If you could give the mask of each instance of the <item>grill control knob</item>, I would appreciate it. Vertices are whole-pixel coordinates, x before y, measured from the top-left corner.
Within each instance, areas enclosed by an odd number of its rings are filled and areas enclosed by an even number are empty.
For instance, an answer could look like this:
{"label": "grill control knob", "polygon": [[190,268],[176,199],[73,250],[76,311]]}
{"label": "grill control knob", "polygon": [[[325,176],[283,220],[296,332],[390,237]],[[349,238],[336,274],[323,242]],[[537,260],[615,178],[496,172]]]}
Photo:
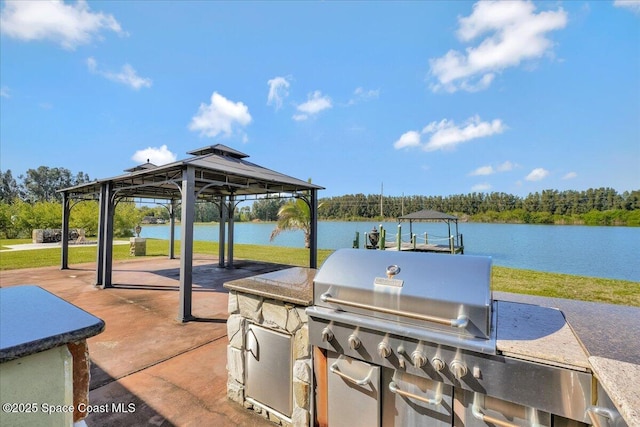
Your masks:
{"label": "grill control knob", "polygon": [[391,354],[391,349],[388,343],[384,342],[380,342],[377,348],[378,350],[378,354],[383,358],[388,358]]}
{"label": "grill control knob", "polygon": [[434,357],[431,362],[435,370],[438,371],[438,372],[443,370],[445,366],[445,364],[440,358]]}
{"label": "grill control knob", "polygon": [[322,341],[327,342],[329,342],[333,340],[334,336],[333,332],[327,327],[326,327],[322,330],[321,335]]}
{"label": "grill control knob", "polygon": [[468,370],[465,364],[461,361],[456,359],[457,360],[453,360],[450,364],[450,368],[452,372],[456,379],[460,379],[465,376],[468,372]]}
{"label": "grill control knob", "polygon": [[348,338],[348,342],[349,346],[352,350],[356,350],[357,349],[361,346],[361,342],[359,338],[354,334],[351,334]]}
{"label": "grill control knob", "polygon": [[417,350],[413,352],[411,356],[412,362],[415,368],[419,368],[423,366],[427,363],[427,359],[425,355],[420,351]]}

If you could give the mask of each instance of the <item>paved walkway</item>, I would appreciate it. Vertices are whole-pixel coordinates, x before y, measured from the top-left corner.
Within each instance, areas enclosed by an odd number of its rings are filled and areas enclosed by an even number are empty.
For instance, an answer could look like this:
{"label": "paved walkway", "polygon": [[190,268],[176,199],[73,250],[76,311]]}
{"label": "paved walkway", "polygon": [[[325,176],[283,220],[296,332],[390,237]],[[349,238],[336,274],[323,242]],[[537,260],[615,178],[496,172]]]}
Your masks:
{"label": "paved walkway", "polygon": [[94,288],[95,264],[74,265],[70,270],[61,270],[57,267],[0,271],[0,286],[5,287],[26,284],[35,284],[104,320],[107,325],[104,332],[88,340],[91,361],[90,405],[122,404],[133,409],[130,413],[115,412],[93,413],[85,420],[90,427],[147,425],[162,426],[274,426],[270,421],[226,399],[226,350],[227,346],[226,325],[228,298],[222,283],[234,279],[276,270],[287,266],[255,262],[237,261],[234,269],[217,269],[217,260],[196,256],[194,261],[193,312],[197,322],[177,323],[179,292],[179,261],[162,258],[141,258],[114,262],[113,289],[102,290]]}

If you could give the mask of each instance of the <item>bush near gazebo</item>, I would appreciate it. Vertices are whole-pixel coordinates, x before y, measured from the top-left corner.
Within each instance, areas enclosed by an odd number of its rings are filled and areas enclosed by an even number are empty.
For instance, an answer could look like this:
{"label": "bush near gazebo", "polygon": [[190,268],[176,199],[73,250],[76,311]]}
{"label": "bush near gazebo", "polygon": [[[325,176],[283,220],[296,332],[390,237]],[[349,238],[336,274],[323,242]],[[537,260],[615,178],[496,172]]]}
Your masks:
{"label": "bush near gazebo", "polygon": [[[16,199],[9,203],[0,200],[0,238],[14,239],[19,238],[31,238],[33,229],[60,229],[62,225],[62,204],[54,201],[30,203]],[[69,224],[70,228],[77,228],[84,229],[87,236],[96,236],[98,229],[98,206],[97,201],[84,201],[74,205],[71,211]],[[136,208],[135,203],[122,201],[116,207],[114,221],[114,237],[132,237],[134,228],[140,223],[143,214]]]}

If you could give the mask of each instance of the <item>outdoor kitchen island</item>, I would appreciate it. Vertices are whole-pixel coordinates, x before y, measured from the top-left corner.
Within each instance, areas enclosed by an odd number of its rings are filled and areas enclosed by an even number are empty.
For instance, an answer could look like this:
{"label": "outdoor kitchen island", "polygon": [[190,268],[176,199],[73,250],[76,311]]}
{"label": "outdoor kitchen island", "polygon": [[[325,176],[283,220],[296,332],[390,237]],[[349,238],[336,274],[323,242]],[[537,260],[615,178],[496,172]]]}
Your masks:
{"label": "outdoor kitchen island", "polygon": [[[608,366],[598,367],[561,311],[541,304],[495,299],[487,286],[489,266],[484,260],[468,256],[425,259],[417,255],[384,254],[376,251],[358,251],[330,257],[319,271],[291,269],[279,273],[288,280],[278,286],[272,273],[224,285],[231,291],[229,337],[230,343],[228,396],[252,409],[267,412],[266,417],[284,425],[357,426],[487,426],[494,427],[537,426],[572,427],[637,426],[638,391],[634,389],[636,365],[623,364],[627,374],[619,378],[602,374],[614,371]],[[293,368],[288,360],[283,373],[292,371],[293,375],[277,374],[293,385],[267,383],[266,399],[278,394],[277,390],[304,390],[294,399],[290,394],[282,400],[294,405],[291,418],[268,415],[275,404],[254,405],[256,390],[251,391],[251,358],[260,357],[260,334],[251,331],[250,326],[278,325],[275,330],[286,331],[290,322],[295,325],[298,320],[309,322],[290,335],[304,339],[304,352],[297,354],[284,343],[284,353],[293,352]],[[274,302],[286,309],[277,321],[272,314]],[[303,300],[291,301],[292,287],[303,293]],[[467,282],[472,284],[462,292],[454,290]],[[273,373],[280,368],[263,366],[264,371]],[[427,326],[424,322],[439,322],[440,326]],[[450,314],[444,313],[448,305],[455,308]],[[448,263],[445,274],[438,270]],[[447,333],[448,328],[454,328],[459,332]],[[300,310],[306,306],[306,318]]]}
{"label": "outdoor kitchen island", "polygon": [[295,267],[224,283],[224,287],[229,290],[229,317],[227,321],[228,340],[227,363],[228,374],[227,393],[228,398],[258,413],[279,425],[309,426],[311,422],[312,404],[312,384],[311,349],[308,338],[308,319],[304,310],[312,303],[315,269]]}

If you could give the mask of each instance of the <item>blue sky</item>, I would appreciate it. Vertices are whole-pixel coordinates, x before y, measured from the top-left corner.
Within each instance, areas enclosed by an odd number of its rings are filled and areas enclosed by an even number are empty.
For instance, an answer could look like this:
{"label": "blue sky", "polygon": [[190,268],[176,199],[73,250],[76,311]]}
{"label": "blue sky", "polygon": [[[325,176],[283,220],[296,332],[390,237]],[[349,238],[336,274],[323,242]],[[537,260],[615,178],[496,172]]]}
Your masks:
{"label": "blue sky", "polygon": [[187,157],[186,151],[221,143],[248,154],[251,162],[327,187],[320,197],[357,193],[394,195],[444,195],[495,191],[522,195],[546,189],[573,190],[610,186],[621,192],[640,188],[640,1],[469,2],[308,2],[106,1],[52,2],[2,1],[0,25],[0,170],[11,169],[15,177],[37,166],[62,167],[98,178],[115,176],[149,158],[156,165]]}

